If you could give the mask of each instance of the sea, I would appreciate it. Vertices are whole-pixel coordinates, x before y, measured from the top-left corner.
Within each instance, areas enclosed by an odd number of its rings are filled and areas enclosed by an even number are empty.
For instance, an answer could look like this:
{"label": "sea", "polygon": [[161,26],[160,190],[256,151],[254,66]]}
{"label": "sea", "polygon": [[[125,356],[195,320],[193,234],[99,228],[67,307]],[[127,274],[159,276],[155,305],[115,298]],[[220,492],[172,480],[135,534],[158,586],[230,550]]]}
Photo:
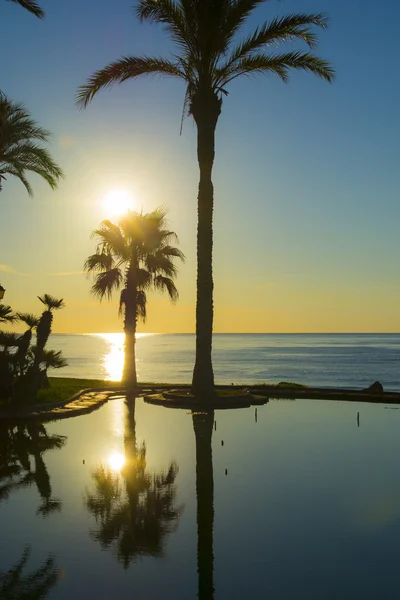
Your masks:
{"label": "sea", "polygon": [[[214,334],[213,339],[213,362],[216,384],[237,384],[276,383],[287,381],[322,387],[365,388],[378,379],[386,391],[400,391],[400,334]],[[68,362],[68,366],[59,371],[51,371],[49,375],[79,378],[101,379],[121,381],[124,355],[124,335],[119,333],[94,334],[53,334],[49,342],[49,348],[62,351]],[[195,357],[195,334],[138,334],[137,345],[137,369],[139,382],[178,383],[190,383]]]}

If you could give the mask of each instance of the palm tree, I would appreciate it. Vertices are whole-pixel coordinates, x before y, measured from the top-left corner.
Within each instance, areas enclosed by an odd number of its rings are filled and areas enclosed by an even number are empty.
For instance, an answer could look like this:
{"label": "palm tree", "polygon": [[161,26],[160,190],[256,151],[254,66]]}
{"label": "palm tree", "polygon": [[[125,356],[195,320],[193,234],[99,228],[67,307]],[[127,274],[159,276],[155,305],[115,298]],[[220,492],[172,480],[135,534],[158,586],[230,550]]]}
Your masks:
{"label": "palm tree", "polygon": [[[14,389],[14,382],[13,367],[12,365],[14,353],[9,349],[18,347],[20,336],[14,333],[0,331],[0,400],[6,400],[12,397]],[[0,320],[11,322],[15,320],[15,316],[11,311],[10,307],[4,305],[0,305]],[[5,307],[5,310],[1,311],[1,307]]]}
{"label": "palm tree", "polygon": [[[46,308],[43,312],[36,327],[36,346],[31,349],[31,358],[33,359],[28,370],[26,382],[22,382],[24,386],[27,385],[26,394],[33,395],[42,387],[48,387],[47,371],[46,364],[46,352],[45,347],[51,334],[53,318],[53,311],[64,308],[65,304],[63,299],[58,299],[48,294],[44,294],[43,296],[38,298]],[[61,352],[59,357],[61,360]],[[65,366],[65,362],[61,366]]]}
{"label": "palm tree", "polygon": [[84,270],[95,274],[94,284],[91,289],[92,293],[101,300],[105,297],[111,298],[113,292],[121,288],[120,299],[120,314],[124,309],[125,357],[123,380],[127,386],[134,388],[137,384],[135,351],[137,323],[139,319],[145,320],[146,314],[147,291],[153,289],[167,292],[172,301],[178,300],[178,292],[173,281],[178,271],[174,262],[175,257],[184,260],[183,252],[170,244],[178,239],[175,233],[166,229],[165,209],[159,208],[147,215],[130,211],[115,224],[108,220],[102,222],[99,228],[94,231],[92,235],[98,242],[96,252],[88,258],[84,265]]}
{"label": "palm tree", "polygon": [[146,56],[125,57],[96,72],[78,91],[77,103],[84,108],[102,88],[144,75],[156,75],[169,76],[183,80],[186,87],[184,106],[187,113],[193,117],[197,127],[197,149],[200,178],[198,194],[197,271],[196,336],[196,358],[193,376],[193,389],[198,395],[212,393],[214,380],[211,357],[213,318],[213,278],[212,274],[213,216],[213,195],[212,172],[214,160],[215,132],[222,106],[222,96],[227,94],[227,86],[239,76],[274,73],[287,83],[291,69],[308,71],[330,82],[335,74],[329,63],[308,52],[294,50],[279,52],[275,49],[279,44],[299,39],[313,49],[317,43],[317,37],[313,30],[315,26],[325,29],[328,19],[322,14],[294,14],[274,19],[258,27],[238,42],[237,37],[255,8],[268,0],[139,0],[136,13],[140,21],[161,24],[177,47],[171,58],[150,58]]}
{"label": "palm tree", "polygon": [[45,305],[46,309],[42,314],[36,328],[36,338],[37,336],[34,364],[37,368],[44,359],[44,353],[47,342],[51,334],[53,318],[53,311],[61,309],[65,307],[64,299],[58,299],[48,294],[45,294],[41,297],[37,298]]}
{"label": "palm tree", "polygon": [[28,329],[22,335],[19,339],[18,349],[15,355],[15,362],[19,371],[20,375],[24,374],[27,364],[28,353],[32,337],[32,330],[37,327],[39,323],[39,319],[34,315],[30,313],[17,313],[17,318],[28,326]]}
{"label": "palm tree", "polygon": [[62,170],[53,160],[47,150],[37,142],[48,142],[51,134],[46,130],[38,126],[36,122],[32,119],[24,105],[10,100],[4,93],[0,92],[0,192],[2,188],[2,180],[6,180],[6,175],[16,176],[24,185],[29,195],[33,195],[32,188],[26,177],[27,172],[33,172],[45,179],[52,189],[56,188],[59,180],[63,175]]}
{"label": "palm tree", "polygon": [[7,0],[9,1],[19,5],[24,8],[37,17],[41,19],[44,18],[45,14],[44,12],[37,3],[32,0]]}

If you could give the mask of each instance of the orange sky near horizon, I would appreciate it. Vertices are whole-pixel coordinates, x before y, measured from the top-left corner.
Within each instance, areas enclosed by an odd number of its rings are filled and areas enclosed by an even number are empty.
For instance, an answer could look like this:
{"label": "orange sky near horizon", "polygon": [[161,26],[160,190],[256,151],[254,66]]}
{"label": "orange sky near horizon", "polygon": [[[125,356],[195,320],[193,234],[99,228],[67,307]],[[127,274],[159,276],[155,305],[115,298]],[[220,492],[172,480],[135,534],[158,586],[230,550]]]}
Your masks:
{"label": "orange sky near horizon", "polygon": [[[371,289],[366,285],[337,285],[321,282],[317,284],[310,281],[300,286],[295,280],[247,287],[242,293],[233,293],[234,281],[220,282],[216,279],[214,333],[359,333],[368,332],[391,333],[400,332],[400,315],[398,309],[399,286],[395,285],[384,293],[379,288]],[[8,274],[3,272],[1,278],[7,290],[4,301],[16,310],[41,314],[41,303],[34,297],[46,291],[66,300],[66,308],[55,313],[53,331],[57,333],[106,333],[121,332],[123,327],[122,319],[118,317],[118,300],[99,302],[91,298],[89,292],[91,281],[82,275],[53,277],[50,284],[39,279]],[[182,285],[181,298],[174,306],[165,297],[154,295],[148,300],[148,317],[145,324],[139,323],[138,332],[171,333],[193,333],[195,329],[195,291],[193,283],[188,286]],[[80,293],[76,283],[71,291],[70,286],[77,278],[84,289]],[[23,331],[24,327],[16,325],[13,330]]]}

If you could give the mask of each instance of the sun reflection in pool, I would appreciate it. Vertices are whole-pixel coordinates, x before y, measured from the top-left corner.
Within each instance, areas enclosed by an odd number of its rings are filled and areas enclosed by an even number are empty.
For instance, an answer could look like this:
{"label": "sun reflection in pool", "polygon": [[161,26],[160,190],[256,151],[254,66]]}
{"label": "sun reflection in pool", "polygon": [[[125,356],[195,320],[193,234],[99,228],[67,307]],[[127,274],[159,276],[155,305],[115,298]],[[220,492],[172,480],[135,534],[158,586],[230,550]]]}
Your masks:
{"label": "sun reflection in pool", "polygon": [[113,471],[118,472],[121,470],[125,463],[125,457],[122,453],[115,452],[109,456],[107,461],[109,468]]}

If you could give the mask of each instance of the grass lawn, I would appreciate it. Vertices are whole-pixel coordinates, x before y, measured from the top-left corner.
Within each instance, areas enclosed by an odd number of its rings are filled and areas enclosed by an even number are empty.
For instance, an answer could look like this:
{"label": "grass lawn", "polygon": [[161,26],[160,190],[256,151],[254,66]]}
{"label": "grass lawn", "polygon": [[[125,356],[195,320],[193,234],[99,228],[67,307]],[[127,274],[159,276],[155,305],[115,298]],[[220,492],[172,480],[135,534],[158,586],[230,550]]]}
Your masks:
{"label": "grass lawn", "polygon": [[50,388],[41,390],[37,393],[36,403],[40,404],[48,402],[55,403],[66,400],[81,390],[88,388],[100,388],[115,384],[113,382],[102,380],[82,379],[50,377],[49,376]]}
{"label": "grass lawn", "polygon": [[[83,389],[92,388],[101,388],[121,384],[118,382],[112,382],[107,380],[85,379],[54,377],[49,377],[50,388],[39,390],[34,404],[57,403],[67,400]],[[238,390],[242,390],[245,386],[241,385],[239,386],[231,386],[218,390],[219,394],[228,396],[237,394]],[[148,383],[143,385],[166,387],[185,389],[189,391],[190,385],[176,385],[157,383]],[[292,382],[280,382],[276,387],[298,388],[307,387]],[[9,406],[10,402],[0,402],[0,407],[4,407]],[[253,387],[258,387],[261,393],[262,387],[269,385],[264,383]]]}
{"label": "grass lawn", "polygon": [[[115,385],[120,385],[120,382],[112,382],[107,380],[79,379],[55,377],[50,377],[49,380],[51,388],[38,391],[36,402],[39,404],[49,402],[60,402],[69,398],[81,390],[88,388],[100,388]],[[234,395],[238,389],[243,389],[244,386],[232,386],[232,388],[218,391],[224,395]],[[302,385],[290,382],[280,382],[276,387],[299,388],[306,387]],[[146,385],[171,385],[169,384],[151,383]],[[183,386],[176,385],[177,388],[189,388],[189,385]],[[261,384],[261,388],[265,385],[272,385],[270,384]]]}

